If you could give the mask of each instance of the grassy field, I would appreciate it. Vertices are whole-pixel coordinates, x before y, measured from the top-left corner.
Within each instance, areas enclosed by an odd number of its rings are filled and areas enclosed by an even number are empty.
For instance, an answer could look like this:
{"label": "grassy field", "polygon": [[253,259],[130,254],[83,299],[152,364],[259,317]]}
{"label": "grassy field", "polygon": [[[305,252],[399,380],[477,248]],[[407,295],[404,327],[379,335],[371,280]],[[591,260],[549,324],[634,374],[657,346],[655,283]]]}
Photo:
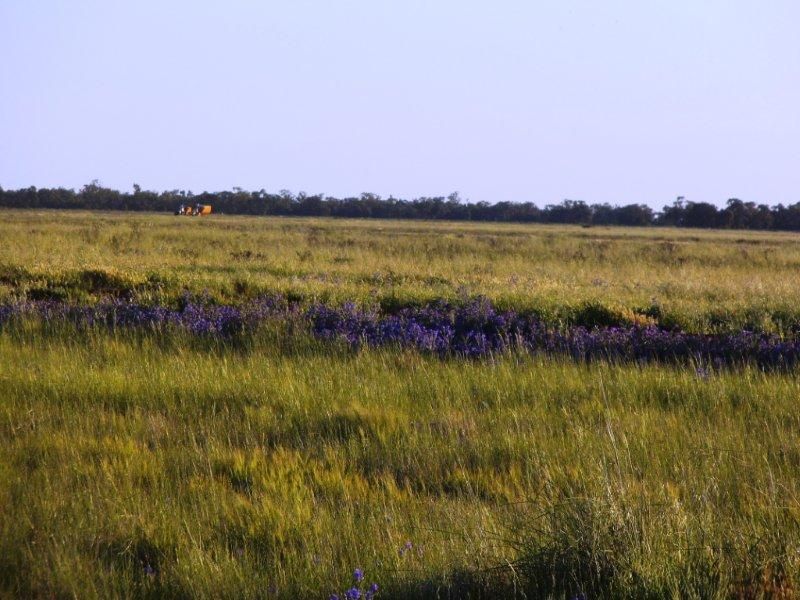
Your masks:
{"label": "grassy field", "polygon": [[[354,349],[267,325],[239,344],[174,332],[166,334],[49,327],[23,322],[0,327],[0,594],[10,597],[326,598],[351,586],[355,567],[380,586],[377,598],[573,597],[793,597],[800,582],[800,383],[795,372],[765,373],[749,367],[711,372],[659,365],[588,364],[511,352],[478,360],[438,357],[394,349]],[[518,309],[546,311],[553,318],[578,318],[588,305],[633,315],[657,301],[665,317],[699,328],[734,327],[759,315],[764,329],[795,325],[798,248],[792,235],[523,226],[241,218],[182,219],[157,215],[100,214],[8,212],[0,224],[2,298],[48,297],[88,303],[117,293],[152,302],[173,302],[186,288],[225,302],[274,290],[303,298],[400,304],[479,293]]]}
{"label": "grassy field", "polygon": [[749,329],[781,331],[800,321],[796,294],[800,286],[800,237],[791,233],[732,232],[655,229],[393,221],[372,221],[217,216],[199,219],[150,214],[6,211],[0,224],[0,297],[51,297],[85,301],[107,293],[131,295],[142,301],[174,301],[186,288],[227,302],[277,291],[300,299],[353,300],[399,306],[467,295],[485,295],[500,306],[535,312],[552,321],[591,321],[600,315],[603,321],[629,322],[643,315],[665,325],[700,331]]}

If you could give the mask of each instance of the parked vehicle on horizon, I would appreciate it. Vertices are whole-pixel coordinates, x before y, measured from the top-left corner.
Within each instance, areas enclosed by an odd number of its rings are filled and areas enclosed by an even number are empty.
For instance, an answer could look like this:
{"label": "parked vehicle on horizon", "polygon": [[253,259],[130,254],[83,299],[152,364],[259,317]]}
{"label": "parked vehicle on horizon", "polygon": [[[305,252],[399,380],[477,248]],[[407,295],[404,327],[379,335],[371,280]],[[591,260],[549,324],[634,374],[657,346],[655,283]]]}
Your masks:
{"label": "parked vehicle on horizon", "polygon": [[188,204],[188,205],[181,204],[175,214],[175,215],[194,216],[206,216],[212,214],[212,205],[193,204],[195,205]]}

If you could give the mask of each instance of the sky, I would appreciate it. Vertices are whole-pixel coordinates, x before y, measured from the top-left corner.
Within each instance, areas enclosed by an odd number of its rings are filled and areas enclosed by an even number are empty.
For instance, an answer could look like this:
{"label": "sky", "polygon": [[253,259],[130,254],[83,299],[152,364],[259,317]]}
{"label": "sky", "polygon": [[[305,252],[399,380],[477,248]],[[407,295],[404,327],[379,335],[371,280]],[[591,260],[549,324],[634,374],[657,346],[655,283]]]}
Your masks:
{"label": "sky", "polygon": [[796,0],[341,0],[227,1],[0,0],[0,186],[9,189],[32,186],[79,188],[92,180],[119,189],[212,191],[232,188],[304,191],[342,197],[368,192],[395,197],[443,196],[455,191],[470,201],[533,201],[541,206],[567,199],[660,207],[679,197],[723,205],[729,197],[770,204],[800,202],[800,3]]}

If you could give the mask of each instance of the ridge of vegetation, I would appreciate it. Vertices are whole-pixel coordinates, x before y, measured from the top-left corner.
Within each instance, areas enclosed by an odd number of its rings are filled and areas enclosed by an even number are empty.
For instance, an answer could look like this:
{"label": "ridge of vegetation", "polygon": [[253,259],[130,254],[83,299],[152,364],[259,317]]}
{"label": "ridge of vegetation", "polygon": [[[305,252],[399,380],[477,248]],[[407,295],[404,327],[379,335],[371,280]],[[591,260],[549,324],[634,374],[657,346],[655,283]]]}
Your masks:
{"label": "ridge of vegetation", "polygon": [[583,225],[658,226],[705,228],[800,231],[800,203],[773,206],[730,198],[723,209],[707,202],[686,201],[682,196],[657,211],[642,203],[622,205],[590,204],[580,200],[567,200],[541,208],[531,202],[464,202],[457,191],[446,197],[421,197],[409,200],[366,193],[353,197],[338,198],[322,194],[293,193],[287,190],[271,193],[265,190],[249,191],[238,188],[228,191],[193,193],[189,190],[147,191],[135,184],[132,193],[104,187],[95,180],[79,189],[27,187],[15,190],[0,190],[0,206],[11,208],[35,208],[174,212],[180,204],[211,204],[215,211],[225,214],[362,218],[578,224]]}

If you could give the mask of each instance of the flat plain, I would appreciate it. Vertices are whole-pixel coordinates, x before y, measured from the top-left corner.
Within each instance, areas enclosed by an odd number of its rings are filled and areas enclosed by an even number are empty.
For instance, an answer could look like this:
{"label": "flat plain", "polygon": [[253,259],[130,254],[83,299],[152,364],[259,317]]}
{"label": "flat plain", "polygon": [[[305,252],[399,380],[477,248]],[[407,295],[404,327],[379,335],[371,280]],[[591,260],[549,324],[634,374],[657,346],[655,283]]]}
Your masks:
{"label": "flat plain", "polygon": [[[793,371],[766,372],[751,365],[708,371],[687,366],[574,360],[513,350],[473,360],[390,347],[354,349],[275,322],[248,333],[246,343],[174,333],[46,326],[33,319],[0,322],[0,590],[9,597],[323,598],[377,582],[377,597],[721,597],[792,597],[800,580],[800,381]],[[203,219],[151,214],[7,211],[0,221],[0,301],[7,305],[30,301],[93,305],[110,297],[143,304],[178,305],[188,292],[211,303],[230,304],[277,293],[301,303],[355,303],[385,310],[484,296],[496,305],[533,314],[555,326],[644,324],[712,334],[750,329],[790,337],[800,324],[800,246],[794,234],[688,230],[211,216]],[[356,567],[367,574],[363,583],[352,580]]]}
{"label": "flat plain", "polygon": [[624,318],[632,312],[657,315],[666,324],[701,330],[748,327],[771,329],[800,322],[796,294],[800,286],[800,237],[792,233],[694,230],[659,228],[583,228],[575,226],[220,216],[201,219],[177,219],[167,214],[5,211],[2,222],[3,243],[0,247],[0,298],[7,298],[18,292],[83,301],[99,294],[127,292],[144,301],[169,301],[185,290],[208,293],[224,302],[276,291],[304,298],[403,305],[482,294],[501,306],[537,311],[549,319],[576,319],[583,308],[603,308]]}

